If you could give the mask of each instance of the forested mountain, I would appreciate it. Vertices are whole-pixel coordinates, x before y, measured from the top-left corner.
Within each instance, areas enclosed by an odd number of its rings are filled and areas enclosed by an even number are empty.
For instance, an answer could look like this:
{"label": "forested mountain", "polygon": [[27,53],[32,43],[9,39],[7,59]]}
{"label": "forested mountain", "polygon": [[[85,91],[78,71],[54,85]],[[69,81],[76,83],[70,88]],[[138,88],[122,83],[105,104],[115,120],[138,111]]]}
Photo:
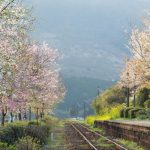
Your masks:
{"label": "forested mountain", "polygon": [[[69,113],[70,109],[75,108],[73,107],[78,107],[79,115],[79,116],[83,116],[83,108],[84,102],[86,103],[85,106],[86,104],[87,114],[91,106],[91,100],[97,96],[99,90],[99,92],[101,92],[105,89],[115,83],[113,81],[96,79],[92,78],[82,77],[71,77],[69,78],[64,78],[65,86],[66,84],[66,89],[68,90],[66,94],[65,100],[61,103],[60,103],[58,107],[55,111],[58,116],[65,117],[69,117],[70,115]],[[91,113],[92,113],[91,109],[90,112]]]}

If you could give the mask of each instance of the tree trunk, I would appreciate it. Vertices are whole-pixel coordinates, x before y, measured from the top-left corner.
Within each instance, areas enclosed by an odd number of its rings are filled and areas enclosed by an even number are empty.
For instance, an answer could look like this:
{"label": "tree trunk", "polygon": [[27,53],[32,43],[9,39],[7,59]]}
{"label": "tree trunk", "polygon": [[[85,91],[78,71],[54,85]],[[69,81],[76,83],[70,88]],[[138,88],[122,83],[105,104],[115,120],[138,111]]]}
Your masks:
{"label": "tree trunk", "polygon": [[135,95],[134,93],[133,100],[133,107],[135,107],[136,103],[135,105],[136,97],[135,99]]}
{"label": "tree trunk", "polygon": [[5,120],[4,110],[2,110],[2,114],[1,125],[4,126]]}
{"label": "tree trunk", "polygon": [[130,94],[130,90],[128,86],[127,91],[127,107],[129,107],[129,102]]}
{"label": "tree trunk", "polygon": [[19,121],[23,120],[22,119],[21,110],[19,110],[18,117]]}
{"label": "tree trunk", "polygon": [[36,118],[38,124],[39,114],[39,108],[37,108],[36,113]]}
{"label": "tree trunk", "polygon": [[43,106],[42,110],[40,114],[41,119],[43,119],[44,115],[44,103]]}
{"label": "tree trunk", "polygon": [[31,107],[29,107],[29,121],[31,121]]}
{"label": "tree trunk", "polygon": [[11,122],[13,122],[13,117],[14,117],[12,112],[10,112]]}
{"label": "tree trunk", "polygon": [[42,111],[40,114],[41,121],[43,117]]}
{"label": "tree trunk", "polygon": [[2,116],[1,123],[3,127],[5,123],[5,117],[7,113],[7,107],[4,108],[6,109],[2,108]]}
{"label": "tree trunk", "polygon": [[25,109],[24,116],[24,120],[27,120],[27,116],[26,111]]}

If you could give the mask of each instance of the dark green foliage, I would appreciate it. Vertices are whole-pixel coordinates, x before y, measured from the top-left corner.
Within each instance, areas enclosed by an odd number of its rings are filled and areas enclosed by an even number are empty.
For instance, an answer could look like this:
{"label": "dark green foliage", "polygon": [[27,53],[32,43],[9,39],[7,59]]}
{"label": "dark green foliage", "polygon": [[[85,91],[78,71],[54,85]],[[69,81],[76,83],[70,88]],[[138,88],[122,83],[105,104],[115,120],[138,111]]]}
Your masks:
{"label": "dark green foliage", "polygon": [[133,108],[135,109],[130,109],[129,112],[129,116],[132,120],[132,118],[135,118],[139,115],[137,113],[141,110],[143,109],[140,108]]}
{"label": "dark green foliage", "polygon": [[150,119],[150,109],[142,109],[144,110],[140,110],[137,114],[137,118],[141,120],[148,119]]}
{"label": "dark green foliage", "polygon": [[27,126],[25,130],[26,135],[28,135],[34,138],[35,139],[37,139],[40,143],[41,144],[45,144],[47,141],[47,139],[49,135],[49,127],[45,125],[40,126],[38,125],[29,125],[31,126]]}
{"label": "dark green foliage", "polygon": [[120,117],[123,118],[132,118],[130,119],[135,118],[142,120],[146,119],[150,119],[150,109],[138,108],[125,108],[121,110],[120,113]]}
{"label": "dark green foliage", "polygon": [[25,135],[24,131],[24,127],[16,126],[7,126],[9,127],[1,128],[0,129],[0,141],[5,142],[10,144],[14,144],[15,141],[19,138]]}
{"label": "dark green foliage", "polygon": [[134,108],[129,107],[127,108],[123,108],[120,112],[120,117],[123,118],[129,118],[129,111]]}
{"label": "dark green foliage", "polygon": [[146,115],[147,113],[145,109],[138,111],[137,115],[139,116],[140,115]]}
{"label": "dark green foliage", "polygon": [[139,112],[138,110],[137,117],[138,118],[142,120],[147,119],[148,119],[147,112],[146,110],[140,110]]}
{"label": "dark green foliage", "polygon": [[13,124],[5,127],[1,127],[0,130],[0,142],[2,142],[10,144],[14,144],[18,139],[29,135],[29,136],[33,137],[33,138],[38,140],[41,143],[39,144],[43,144],[47,142],[47,139],[49,135],[49,127],[46,125],[29,125],[15,124],[15,123]]}
{"label": "dark green foliage", "polygon": [[120,112],[120,118],[124,118],[124,110],[123,108]]}
{"label": "dark green foliage", "polygon": [[143,107],[144,107],[145,100],[146,102],[149,98],[150,89],[144,88],[140,90],[137,95],[137,102],[138,106]]}
{"label": "dark green foliage", "polygon": [[35,121],[31,121],[27,124],[30,125],[39,125],[39,122]]}
{"label": "dark green foliage", "polygon": [[17,139],[23,137],[21,136],[25,136],[25,128],[27,124],[28,123],[22,122],[15,122],[17,123],[9,124],[9,125],[5,127],[1,127],[0,130],[0,141],[5,142],[10,144],[14,144],[14,143]]}
{"label": "dark green foliage", "polygon": [[148,118],[150,121],[150,108],[148,110],[147,108],[147,112],[146,110]]}
{"label": "dark green foliage", "polygon": [[124,111],[124,118],[128,118],[129,116],[129,111],[134,108],[125,108]]}
{"label": "dark green foliage", "polygon": [[12,131],[13,138],[11,139],[14,139],[15,142],[17,139],[23,137],[21,136],[25,136],[25,126],[10,126],[10,127]]}

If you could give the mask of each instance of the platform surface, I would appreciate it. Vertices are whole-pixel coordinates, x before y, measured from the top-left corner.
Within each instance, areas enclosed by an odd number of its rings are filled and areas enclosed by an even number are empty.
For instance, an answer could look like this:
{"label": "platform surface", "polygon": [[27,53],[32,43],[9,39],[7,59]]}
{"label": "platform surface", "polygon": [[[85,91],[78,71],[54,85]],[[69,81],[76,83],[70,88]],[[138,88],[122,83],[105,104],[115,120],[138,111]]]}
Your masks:
{"label": "platform surface", "polygon": [[150,121],[144,121],[130,120],[110,120],[112,121],[108,121],[111,122],[120,123],[132,125],[136,125],[146,127],[150,127]]}

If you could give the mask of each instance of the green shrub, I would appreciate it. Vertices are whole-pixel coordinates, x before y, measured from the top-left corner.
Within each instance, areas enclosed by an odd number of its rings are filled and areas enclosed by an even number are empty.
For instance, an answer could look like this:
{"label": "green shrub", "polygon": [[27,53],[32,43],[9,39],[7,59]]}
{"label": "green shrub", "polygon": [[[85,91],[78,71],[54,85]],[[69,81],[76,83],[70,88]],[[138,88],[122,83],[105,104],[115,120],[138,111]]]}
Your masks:
{"label": "green shrub", "polygon": [[25,136],[25,128],[24,124],[13,123],[13,124],[10,125],[9,123],[9,125],[5,127],[1,127],[0,130],[0,141],[10,144],[14,144],[17,139],[22,137]]}
{"label": "green shrub", "polygon": [[49,126],[43,125],[32,125],[22,124],[14,123],[5,127],[1,127],[0,130],[0,141],[6,143],[10,144],[14,144],[18,139],[29,135],[30,136],[40,141],[40,144],[45,144],[47,141],[49,134]]}
{"label": "green shrub", "polygon": [[147,115],[147,113],[146,109],[141,109],[143,110],[139,110],[137,113],[137,116],[142,115]]}
{"label": "green shrub", "polygon": [[135,109],[130,109],[129,111],[129,115],[131,119],[134,118],[138,117],[137,116],[138,111],[143,110],[139,108],[133,108]]}
{"label": "green shrub", "polygon": [[149,120],[150,118],[150,107],[148,110],[147,108],[147,114]]}
{"label": "green shrub", "polygon": [[140,90],[137,95],[137,100],[138,106],[143,107],[144,107],[144,105],[145,101],[149,99],[149,95],[150,89],[144,88]]}
{"label": "green shrub", "polygon": [[13,137],[13,141],[16,141],[17,139],[22,137],[25,136],[25,126],[20,125],[22,126],[13,125],[11,126],[10,126]]}
{"label": "green shrub", "polygon": [[49,134],[49,127],[45,125],[40,126],[38,125],[29,125],[31,126],[27,126],[25,130],[26,135],[33,137],[33,138],[38,140],[40,143],[41,144],[45,144],[47,141]]}
{"label": "green shrub", "polygon": [[8,124],[6,127],[1,127],[0,130],[0,141],[3,142],[10,144],[14,144],[17,139],[23,137],[21,136],[25,136],[25,128],[27,124],[26,122],[16,122],[12,124]]}
{"label": "green shrub", "polygon": [[124,118],[124,107],[120,112],[120,118]]}
{"label": "green shrub", "polygon": [[129,111],[134,108],[125,108],[124,111],[124,118],[128,118],[129,116]]}
{"label": "green shrub", "polygon": [[19,138],[25,135],[24,128],[23,127],[15,126],[9,126],[7,127],[1,128],[0,131],[0,141],[5,142],[9,144],[14,144],[15,141]]}
{"label": "green shrub", "polygon": [[144,103],[145,108],[150,108],[150,100],[148,100],[145,102]]}
{"label": "green shrub", "polygon": [[137,117],[137,118],[141,120],[145,120],[149,118],[148,117],[147,115],[141,115]]}
{"label": "green shrub", "polygon": [[36,121],[31,121],[27,124],[30,125],[39,125],[40,123]]}
{"label": "green shrub", "polygon": [[24,137],[18,140],[16,144],[17,150],[39,150],[40,148],[40,144],[39,146],[38,141],[29,136],[25,136],[27,137]]}
{"label": "green shrub", "polygon": [[140,110],[139,112],[138,110],[137,117],[137,118],[141,120],[148,119],[148,115],[146,110]]}
{"label": "green shrub", "polygon": [[10,127],[1,127],[0,130],[0,141],[5,143],[12,144],[14,141],[13,137],[13,133]]}

